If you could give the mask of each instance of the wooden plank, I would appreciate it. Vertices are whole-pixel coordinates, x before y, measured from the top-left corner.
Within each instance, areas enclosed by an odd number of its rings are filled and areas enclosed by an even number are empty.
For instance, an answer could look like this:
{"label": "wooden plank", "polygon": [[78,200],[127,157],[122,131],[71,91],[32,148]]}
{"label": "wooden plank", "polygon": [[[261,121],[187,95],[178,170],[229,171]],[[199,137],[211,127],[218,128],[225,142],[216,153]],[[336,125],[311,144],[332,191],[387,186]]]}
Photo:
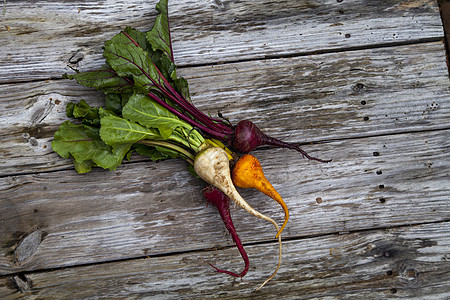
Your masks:
{"label": "wooden plank", "polygon": [[[352,137],[388,134],[402,132],[450,128],[450,84],[446,67],[443,44],[439,42],[390,48],[363,50],[303,57],[245,62],[213,66],[185,68],[179,71],[188,79],[195,106],[214,116],[219,110],[234,123],[243,118],[249,118],[269,134],[285,140],[302,143]],[[66,118],[64,108],[66,103],[83,99],[93,105],[99,105],[103,97],[95,91],[80,86],[69,80],[52,80],[10,85],[0,85],[0,116],[3,125],[0,129],[0,162],[2,175],[56,170],[70,167],[70,162],[59,158],[51,151],[50,143],[57,126]]]}
{"label": "wooden plank", "polygon": [[35,273],[9,276],[0,279],[0,295],[3,299],[32,297],[48,299],[124,298],[191,299],[318,299],[387,299],[394,298],[417,299],[448,299],[450,295],[450,266],[449,259],[450,239],[450,222],[370,231],[340,235],[330,235],[284,242],[283,264],[276,277],[257,293],[253,290],[273,271],[276,245],[270,244],[247,246],[252,268],[242,282],[216,273],[202,261],[206,260],[227,269],[237,269],[241,267],[235,248],[216,251],[193,252],[162,257],[156,257]]}
{"label": "wooden plank", "polygon": [[[183,161],[171,160],[158,163],[146,162],[128,164],[113,172],[98,170],[81,176],[72,171],[64,171],[5,177],[0,179],[0,225],[1,239],[0,274],[8,274],[14,272],[62,267],[144,256],[202,249],[230,244],[223,236],[224,228],[213,208],[206,207],[200,191],[205,185],[189,174]],[[450,130],[446,130],[335,141],[306,148],[318,156],[334,159],[329,165],[305,161],[297,152],[281,150],[267,150],[255,152],[265,169],[266,176],[280,193],[290,208],[291,218],[283,234],[287,238],[291,238],[449,220],[449,153]],[[240,210],[233,210],[235,225],[243,240],[248,243],[272,240],[275,233],[271,225],[257,219]],[[255,191],[245,190],[241,194],[256,209],[281,221],[284,216],[279,206]]]}
{"label": "wooden plank", "polygon": [[[375,0],[341,1],[332,0],[302,1],[285,0],[230,1],[184,0],[170,2],[170,11],[173,40],[177,63],[181,65],[204,64],[305,54],[320,51],[332,51],[340,49],[428,40],[438,40],[444,36],[437,3],[433,0],[397,1],[379,1]],[[71,71],[69,67],[90,69],[102,65],[102,44],[126,26],[132,26],[147,31],[155,18],[154,6],[157,1],[129,0],[106,1],[101,5],[91,1],[21,1],[7,1],[5,13],[0,22],[0,39],[8,42],[0,44],[0,83],[59,78],[63,73]]]}
{"label": "wooden plank", "polygon": [[[206,61],[230,61],[299,54],[321,51],[332,51],[344,48],[354,48],[393,43],[400,43],[434,38],[443,36],[442,23],[438,16],[439,9],[435,0],[389,1],[337,1],[333,0],[301,1],[284,0],[280,1],[265,0],[251,1],[217,1],[214,6],[193,0],[185,1],[186,7],[175,11],[187,16],[173,28],[175,53],[183,52],[182,56],[190,64],[202,64]],[[202,15],[200,26],[194,20],[200,11]],[[213,11],[203,16],[205,9],[210,10],[212,6]]]}

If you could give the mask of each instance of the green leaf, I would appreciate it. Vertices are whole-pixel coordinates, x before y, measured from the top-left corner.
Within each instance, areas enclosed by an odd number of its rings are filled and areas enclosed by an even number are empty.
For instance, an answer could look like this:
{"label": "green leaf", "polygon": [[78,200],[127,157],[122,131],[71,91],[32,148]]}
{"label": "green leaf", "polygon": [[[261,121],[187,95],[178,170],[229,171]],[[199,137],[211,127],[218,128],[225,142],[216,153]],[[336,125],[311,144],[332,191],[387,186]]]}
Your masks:
{"label": "green leaf", "polygon": [[123,108],[122,113],[123,117],[127,119],[138,123],[148,128],[157,128],[164,139],[169,138],[172,134],[173,130],[178,127],[182,127],[191,130],[192,126],[186,122],[180,119],[164,107],[151,100],[150,97],[140,94],[134,94]]}
{"label": "green leaf", "polygon": [[152,50],[147,46],[149,46],[146,38],[146,34],[141,32],[138,30],[130,27],[126,27],[123,31],[116,35],[111,39],[112,42],[121,44],[125,44],[130,43],[130,38],[139,45],[142,49],[147,50]]}
{"label": "green leaf", "polygon": [[[114,147],[115,148],[123,144],[134,144],[140,141],[145,140],[159,141],[162,145],[155,146],[152,151],[145,154],[152,158],[150,159],[157,160],[169,158],[183,157],[182,153],[176,150],[172,150],[165,147],[163,142],[167,138],[162,137],[157,129],[153,128],[147,128],[123,118],[111,115],[108,115],[101,118],[101,123],[100,134],[101,138],[106,144]],[[178,130],[174,131],[175,135],[169,137],[168,139],[184,142],[184,139],[180,139],[178,136]],[[135,149],[140,149],[141,153],[143,148],[135,145]],[[133,101],[133,97],[131,97],[129,103]]]}
{"label": "green leaf", "polygon": [[103,107],[99,107],[98,113],[99,112],[100,119],[108,116],[116,116],[116,114],[110,110],[102,108]]}
{"label": "green leaf", "polygon": [[185,78],[181,77],[180,77],[173,80],[174,86],[177,92],[179,93],[186,99],[190,102],[191,100],[189,91],[188,82]]}
{"label": "green leaf", "polygon": [[125,106],[132,94],[128,93],[124,94],[121,95],[122,101],[122,107]]}
{"label": "green leaf", "polygon": [[120,93],[131,92],[134,84],[131,80],[121,77],[112,69],[106,65],[99,69],[91,71],[78,73],[71,75],[64,74],[63,78],[74,79],[80,84],[84,86],[96,88],[98,90],[102,90],[105,94],[112,93]]}
{"label": "green leaf", "polygon": [[163,140],[159,133],[157,129],[150,129],[116,116],[107,116],[102,118],[101,117],[100,137],[106,144],[110,145],[129,144],[133,144],[141,140],[145,139],[158,140]]}
{"label": "green leaf", "polygon": [[131,144],[123,145],[114,148],[105,144],[100,138],[98,128],[85,125],[78,125],[74,124],[69,121],[65,121],[58,129],[51,144],[53,150],[64,158],[68,158],[73,157],[76,169],[80,172],[88,172],[94,165],[107,169],[114,170],[120,165],[126,153],[130,150]]}
{"label": "green leaf", "polygon": [[94,107],[90,107],[86,102],[86,101],[82,99],[81,101],[76,104],[76,103],[69,102],[66,107],[66,113],[67,117],[76,118],[86,118],[91,120],[99,118],[98,113],[98,108]]}
{"label": "green leaf", "polygon": [[165,78],[170,82],[172,78],[171,76],[176,73],[176,65],[164,54],[160,51],[154,51],[151,56],[152,61],[154,64]]}
{"label": "green leaf", "polygon": [[117,94],[107,94],[105,98],[105,107],[106,109],[111,111],[117,115],[121,115],[122,109],[122,99],[121,95]]}
{"label": "green leaf", "polygon": [[91,107],[87,104],[85,100],[81,100],[79,103],[75,103],[69,102],[66,106],[66,113],[67,117],[72,118],[76,118],[81,119],[84,124],[88,125],[99,126],[100,124],[98,109],[97,107]]}
{"label": "green leaf", "polygon": [[[116,72],[118,76],[125,77],[133,77],[135,88],[145,93],[146,93],[156,85],[163,86],[163,79],[159,74],[148,53],[143,49],[132,42],[124,43],[114,42],[115,39],[105,42],[105,47],[103,55],[108,63]],[[119,35],[125,35],[122,31]]]}
{"label": "green leaf", "polygon": [[154,52],[152,58],[155,64],[167,79],[172,82],[175,89],[185,98],[190,101],[189,91],[187,82],[183,77],[177,78],[176,73],[176,67],[174,63],[174,57],[172,47],[169,22],[168,13],[168,0],[161,0],[156,6],[156,8],[159,13],[151,30],[147,32],[146,37]]}
{"label": "green leaf", "polygon": [[164,147],[155,146],[155,149],[159,152],[164,155],[168,158],[173,158],[184,157],[180,154],[181,153]]}
{"label": "green leaf", "polygon": [[[144,145],[137,145],[135,149],[138,154],[149,157],[152,161],[157,161],[166,159],[173,158],[173,154],[176,154],[175,158],[180,156],[178,152],[172,151],[162,147],[151,147]],[[170,151],[170,156],[168,152],[168,151]]]}
{"label": "green leaf", "polygon": [[168,13],[168,0],[161,0],[156,6],[156,8],[159,13],[151,30],[146,35],[148,42],[151,44],[154,51],[161,50],[172,62],[174,61],[171,41],[169,24]]}
{"label": "green leaf", "polygon": [[95,163],[91,160],[82,161],[81,163],[78,162],[74,159],[76,158],[72,158],[75,169],[78,173],[86,173],[92,170],[92,166],[93,168],[95,165]]}

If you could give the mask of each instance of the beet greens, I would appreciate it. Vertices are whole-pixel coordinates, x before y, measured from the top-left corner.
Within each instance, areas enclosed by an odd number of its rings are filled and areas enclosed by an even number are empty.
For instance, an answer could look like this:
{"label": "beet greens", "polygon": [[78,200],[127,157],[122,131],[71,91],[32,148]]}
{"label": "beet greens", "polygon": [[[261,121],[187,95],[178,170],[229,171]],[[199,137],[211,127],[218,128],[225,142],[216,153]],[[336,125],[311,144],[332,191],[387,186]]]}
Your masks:
{"label": "beet greens", "polygon": [[292,143],[287,143],[266,135],[252,122],[248,120],[241,121],[235,126],[223,118],[212,118],[195,107],[190,100],[187,81],[183,77],[177,78],[171,40],[167,4],[167,0],[163,0],[158,3],[156,8],[160,12],[152,29],[147,34],[131,28],[127,28],[105,43],[104,54],[107,63],[102,69],[65,76],[83,85],[100,89],[107,94],[114,93],[131,93],[136,92],[146,95],[182,120],[201,131],[206,137],[218,139],[238,152],[247,153],[262,145],[268,145],[296,150],[308,159],[327,163],[331,160],[322,160],[309,155],[297,145]]}

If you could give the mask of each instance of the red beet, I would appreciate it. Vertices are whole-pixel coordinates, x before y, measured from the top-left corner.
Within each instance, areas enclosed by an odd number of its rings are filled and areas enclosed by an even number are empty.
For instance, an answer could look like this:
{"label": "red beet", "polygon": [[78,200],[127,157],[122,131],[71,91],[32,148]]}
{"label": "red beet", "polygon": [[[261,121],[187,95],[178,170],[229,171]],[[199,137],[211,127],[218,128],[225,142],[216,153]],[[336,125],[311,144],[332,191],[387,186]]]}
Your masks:
{"label": "red beet", "polygon": [[268,136],[261,131],[254,123],[248,120],[243,120],[238,122],[234,129],[234,134],[232,142],[233,148],[237,151],[243,153],[249,153],[257,147],[263,145],[269,145],[281,148],[286,148],[295,150],[301,153],[305,157],[311,160],[313,160],[326,163],[332,160],[324,160],[310,156],[296,144],[284,142],[275,138]]}
{"label": "red beet", "polygon": [[249,269],[249,260],[234,226],[231,216],[229,205],[229,199],[226,195],[216,188],[210,185],[209,185],[203,190],[203,194],[207,201],[215,205],[227,229],[231,235],[233,240],[241,255],[244,261],[245,265],[244,269],[241,273],[237,274],[229,271],[219,269],[211,264],[210,265],[215,268],[217,272],[228,274],[235,277],[242,277],[246,275]]}

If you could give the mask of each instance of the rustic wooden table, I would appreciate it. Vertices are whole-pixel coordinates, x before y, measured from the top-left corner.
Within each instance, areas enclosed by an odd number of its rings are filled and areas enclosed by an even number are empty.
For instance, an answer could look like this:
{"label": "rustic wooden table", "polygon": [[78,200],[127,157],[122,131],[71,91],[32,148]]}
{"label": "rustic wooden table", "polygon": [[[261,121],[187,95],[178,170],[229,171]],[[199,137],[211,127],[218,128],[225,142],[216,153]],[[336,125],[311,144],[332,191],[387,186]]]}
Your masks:
{"label": "rustic wooden table", "polygon": [[[113,172],[97,169],[85,175],[76,174],[70,161],[58,157],[49,146],[54,133],[65,117],[65,103],[82,99],[92,104],[102,104],[102,94],[60,77],[71,68],[89,70],[102,65],[102,43],[127,25],[147,31],[155,19],[154,0],[83,1],[79,0],[7,0],[0,16],[0,254],[0,299],[148,298],[163,299],[235,298],[268,299],[350,299],[446,299],[450,298],[450,84],[445,51],[444,33],[438,3],[433,0],[314,0],[254,1],[184,0],[169,2],[175,58],[180,74],[188,79],[194,104],[212,115],[220,111],[234,123],[245,117],[255,121],[265,132],[285,140],[302,143],[305,151],[322,158],[334,158],[332,163],[322,164],[305,160],[297,152],[267,148],[255,151],[269,177],[290,208],[291,218],[284,232],[283,263],[276,277],[258,292],[252,291],[276,268],[277,246],[271,226],[237,209],[232,211],[235,224],[250,256],[251,270],[242,281],[216,273],[204,261],[235,271],[243,267],[240,257],[213,207],[207,206],[200,192],[204,184],[190,175],[183,161],[172,160],[156,163],[137,156]],[[246,190],[241,193],[254,207],[281,222],[284,216],[279,206],[257,192]]]}

